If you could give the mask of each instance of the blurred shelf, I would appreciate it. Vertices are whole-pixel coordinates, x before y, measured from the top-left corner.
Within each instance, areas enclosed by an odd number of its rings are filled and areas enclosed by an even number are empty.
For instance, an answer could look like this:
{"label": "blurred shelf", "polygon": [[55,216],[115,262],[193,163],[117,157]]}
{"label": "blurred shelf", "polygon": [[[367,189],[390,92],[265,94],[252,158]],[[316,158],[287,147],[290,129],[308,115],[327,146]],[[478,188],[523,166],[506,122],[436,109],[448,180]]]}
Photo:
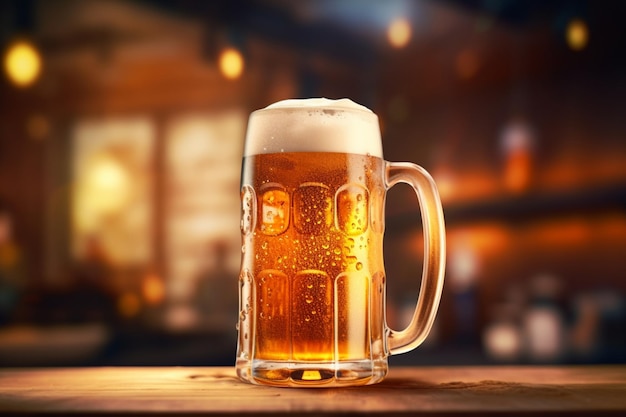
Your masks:
{"label": "blurred shelf", "polygon": [[[572,190],[557,192],[537,192],[514,196],[504,196],[463,203],[444,205],[444,213],[446,225],[450,226],[487,221],[498,221],[516,224],[576,215],[585,215],[615,211],[620,211],[626,214],[626,184],[618,183],[580,190]],[[420,214],[415,211],[411,211],[388,218],[386,228],[393,233],[399,234],[417,229],[421,225],[414,219]]]}

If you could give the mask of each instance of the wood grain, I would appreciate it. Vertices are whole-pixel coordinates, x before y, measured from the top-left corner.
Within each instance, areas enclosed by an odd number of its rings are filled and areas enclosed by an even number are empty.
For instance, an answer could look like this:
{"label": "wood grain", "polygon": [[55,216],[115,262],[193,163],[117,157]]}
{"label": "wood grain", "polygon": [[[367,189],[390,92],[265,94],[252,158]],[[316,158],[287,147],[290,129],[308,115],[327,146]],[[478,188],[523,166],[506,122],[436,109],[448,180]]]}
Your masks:
{"label": "wood grain", "polygon": [[81,413],[162,414],[172,413],[213,414],[269,414],[298,413],[329,414],[362,413],[436,415],[506,414],[521,415],[539,412],[554,415],[584,414],[626,415],[626,365],[614,366],[544,367],[450,367],[392,368],[386,380],[377,385],[353,388],[309,389],[278,388],[250,385],[237,379],[233,368],[157,368],[153,367],[37,369],[0,369],[0,414],[11,412]]}

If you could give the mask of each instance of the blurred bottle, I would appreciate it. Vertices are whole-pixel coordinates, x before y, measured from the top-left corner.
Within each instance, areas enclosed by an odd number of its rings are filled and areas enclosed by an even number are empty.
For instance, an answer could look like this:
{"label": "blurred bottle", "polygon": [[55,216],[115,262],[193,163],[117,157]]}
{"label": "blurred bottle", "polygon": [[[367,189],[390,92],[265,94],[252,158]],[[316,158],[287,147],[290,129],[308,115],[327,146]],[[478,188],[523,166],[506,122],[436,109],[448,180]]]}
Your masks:
{"label": "blurred bottle", "polygon": [[523,331],[527,356],[529,361],[537,363],[557,363],[563,360],[567,349],[564,315],[558,301],[561,288],[561,281],[554,275],[538,275],[531,280],[529,305],[523,316]]}
{"label": "blurred bottle", "polygon": [[517,312],[512,304],[505,303],[495,307],[492,312],[493,318],[492,322],[486,327],[483,333],[483,344],[485,351],[490,358],[496,361],[501,362],[515,363],[521,359],[523,346],[522,345],[522,332],[519,323],[519,318]]}
{"label": "blurred bottle", "polygon": [[533,159],[533,146],[535,141],[533,129],[529,125],[524,119],[518,117],[513,119],[503,130],[501,138],[501,144],[504,155],[504,166],[503,179],[506,190],[513,193],[520,193],[526,191],[531,184],[532,179]]}
{"label": "blurred bottle", "polygon": [[514,285],[506,289],[503,302],[495,306],[490,314],[492,315],[491,322],[485,328],[482,336],[483,346],[487,355],[492,359],[498,362],[516,363],[522,359],[524,346],[523,345],[523,334],[520,321],[524,310],[526,299],[525,291],[520,286]]}

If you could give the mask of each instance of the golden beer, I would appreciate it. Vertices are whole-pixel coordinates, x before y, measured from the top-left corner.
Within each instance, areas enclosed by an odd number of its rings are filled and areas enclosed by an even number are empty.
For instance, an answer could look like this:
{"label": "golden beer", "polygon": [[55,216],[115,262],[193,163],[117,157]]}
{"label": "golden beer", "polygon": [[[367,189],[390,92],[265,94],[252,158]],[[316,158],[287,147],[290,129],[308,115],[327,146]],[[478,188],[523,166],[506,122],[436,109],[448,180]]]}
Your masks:
{"label": "golden beer", "polygon": [[[444,245],[441,207],[431,179],[421,168],[411,164],[390,163],[383,160],[377,118],[371,111],[346,100],[332,101],[323,99],[282,102],[252,114],[246,139],[241,180],[241,218],[242,252],[238,330],[237,374],[247,382],[282,386],[333,386],[370,384],[381,380],[387,374],[387,356],[412,349],[423,341],[431,327],[439,300],[443,276]],[[387,328],[384,318],[385,276],[383,260],[384,202],[386,189],[398,182],[409,182],[422,197],[425,238],[429,243],[420,296],[414,319],[407,329],[399,332]]]}
{"label": "golden beer", "polygon": [[243,252],[241,285],[250,298],[242,308],[246,315],[239,325],[248,328],[255,322],[255,331],[244,332],[240,343],[246,345],[246,338],[251,338],[249,355],[256,359],[278,361],[301,361],[325,363],[383,356],[381,330],[383,326],[382,297],[383,264],[381,250],[383,225],[381,211],[371,206],[380,207],[384,188],[382,181],[383,160],[372,156],[337,153],[296,152],[256,155],[244,158],[242,202],[249,205],[249,214],[243,216]]}

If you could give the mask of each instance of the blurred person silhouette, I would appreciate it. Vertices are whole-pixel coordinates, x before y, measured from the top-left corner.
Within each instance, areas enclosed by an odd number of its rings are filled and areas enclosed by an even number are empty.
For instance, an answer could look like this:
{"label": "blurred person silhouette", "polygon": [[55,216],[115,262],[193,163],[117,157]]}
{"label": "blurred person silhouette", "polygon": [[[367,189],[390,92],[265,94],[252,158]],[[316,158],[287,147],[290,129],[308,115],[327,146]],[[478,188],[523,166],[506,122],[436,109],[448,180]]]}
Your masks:
{"label": "blurred person silhouette", "polygon": [[0,202],[0,325],[7,324],[12,320],[26,286],[26,275],[24,269],[25,265],[22,252],[19,246],[14,239],[13,228],[13,218],[8,208]]}

